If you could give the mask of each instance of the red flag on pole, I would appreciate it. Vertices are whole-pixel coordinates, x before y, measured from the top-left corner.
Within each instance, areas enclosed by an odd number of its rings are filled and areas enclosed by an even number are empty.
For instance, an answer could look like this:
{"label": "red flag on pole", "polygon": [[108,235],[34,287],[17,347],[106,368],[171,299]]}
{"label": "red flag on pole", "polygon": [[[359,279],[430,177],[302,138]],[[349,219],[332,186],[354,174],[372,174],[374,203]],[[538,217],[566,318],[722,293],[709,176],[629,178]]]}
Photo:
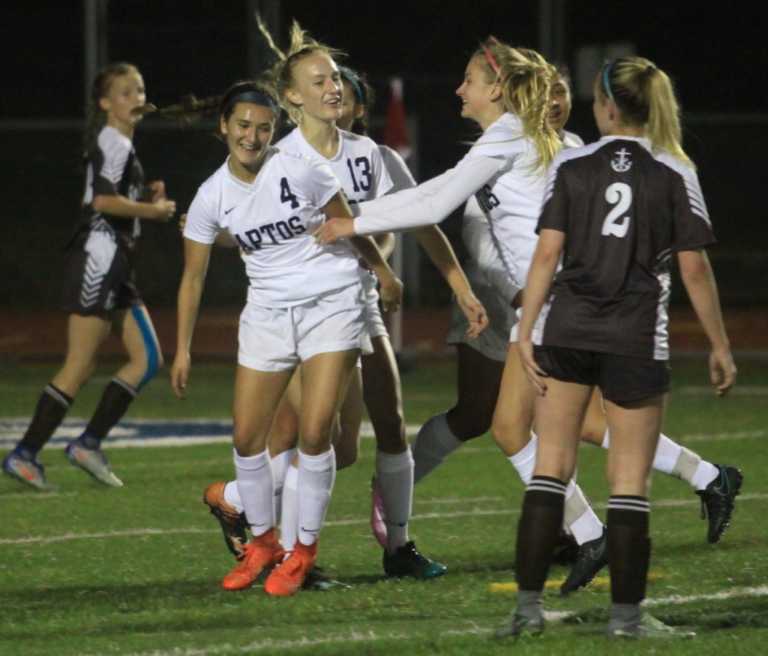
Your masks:
{"label": "red flag on pole", "polygon": [[412,151],[410,140],[408,133],[405,109],[403,99],[403,82],[401,78],[395,77],[390,79],[390,100],[388,106],[383,138],[385,144],[394,149],[404,158],[408,158]]}

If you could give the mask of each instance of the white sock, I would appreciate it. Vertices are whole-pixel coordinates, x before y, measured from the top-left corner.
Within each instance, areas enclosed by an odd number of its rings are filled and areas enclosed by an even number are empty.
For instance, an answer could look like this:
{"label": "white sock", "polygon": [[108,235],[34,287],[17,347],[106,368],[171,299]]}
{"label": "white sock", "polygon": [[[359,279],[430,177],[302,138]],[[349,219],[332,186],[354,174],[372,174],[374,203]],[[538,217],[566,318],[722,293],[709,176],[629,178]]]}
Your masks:
{"label": "white sock", "polygon": [[335,453],[332,447],[327,451],[318,455],[308,455],[299,450],[298,455],[299,460],[297,493],[298,497],[298,518],[299,522],[298,541],[305,545],[312,545],[317,541],[324,522],[334,483],[336,470],[335,459]]}
{"label": "white sock", "polygon": [[445,413],[431,417],[421,428],[413,445],[414,477],[414,482],[417,483],[441,464],[445,458],[463,444],[452,432],[447,422]]}
{"label": "white sock", "polygon": [[234,452],[234,460],[236,472],[238,490],[245,510],[247,520],[250,526],[253,537],[259,537],[274,527],[273,490],[272,472],[269,463],[269,456],[266,450],[261,453],[251,456],[243,457]]}
{"label": "white sock", "polygon": [[226,483],[224,491],[224,499],[228,504],[232,506],[240,513],[244,512],[244,508],[241,499],[236,480],[233,480]]}
{"label": "white sock", "polygon": [[531,432],[531,439],[522,449],[512,456],[508,457],[509,462],[514,466],[522,481],[526,487],[531,481],[536,464],[537,436]]}
{"label": "white sock", "polygon": [[286,552],[292,551],[296,542],[298,530],[298,497],[297,493],[298,473],[298,468],[292,464],[290,464],[285,475],[281,503],[280,541],[283,548]]}
{"label": "white sock", "polygon": [[387,528],[387,549],[389,553],[393,553],[408,541],[408,524],[412,511],[412,503],[414,480],[414,461],[409,448],[399,454],[388,454],[378,450],[376,454],[376,476],[384,508],[384,515]]}
{"label": "white sock", "polygon": [[606,450],[609,448],[610,444],[610,430],[606,429],[601,447]]}
{"label": "white sock", "polygon": [[[659,437],[659,440],[653,463],[653,468],[666,474],[680,478],[688,483],[697,490],[702,490],[719,475],[719,470],[713,464],[703,460],[699,455],[684,447],[662,433]],[[610,442],[609,432],[607,429],[602,447],[607,449]]]}
{"label": "white sock", "polygon": [[275,523],[280,525],[282,508],[282,500],[283,488],[287,470],[296,452],[296,449],[289,449],[270,458],[270,463],[273,475],[274,491]]}
{"label": "white sock", "polygon": [[[699,462],[694,473],[688,481],[697,491],[703,490],[713,481],[719,476],[720,470],[714,465],[699,458]],[[683,452],[693,453],[684,448],[683,447]]]}
{"label": "white sock", "polygon": [[564,511],[564,528],[571,533],[579,545],[598,538],[603,534],[604,526],[589,504],[580,487],[572,479],[567,486]]}

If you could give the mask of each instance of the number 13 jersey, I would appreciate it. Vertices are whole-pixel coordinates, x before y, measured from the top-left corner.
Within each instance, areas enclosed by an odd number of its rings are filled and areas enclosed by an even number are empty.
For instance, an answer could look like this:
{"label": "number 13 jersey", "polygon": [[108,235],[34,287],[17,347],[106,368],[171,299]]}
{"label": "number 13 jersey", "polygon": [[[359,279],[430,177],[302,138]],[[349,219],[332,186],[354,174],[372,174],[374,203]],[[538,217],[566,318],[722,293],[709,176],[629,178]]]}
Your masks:
{"label": "number 13 jersey", "polygon": [[550,302],[542,311],[534,337],[535,343],[662,360],[669,359],[667,309],[670,291],[670,265],[673,253],[683,250],[699,250],[714,243],[714,236],[696,172],[692,167],[664,151],[653,152],[649,141],[642,138],[608,136],[588,146],[563,151],[550,167],[542,212],[536,230],[553,229],[566,233],[562,264],[553,284]]}

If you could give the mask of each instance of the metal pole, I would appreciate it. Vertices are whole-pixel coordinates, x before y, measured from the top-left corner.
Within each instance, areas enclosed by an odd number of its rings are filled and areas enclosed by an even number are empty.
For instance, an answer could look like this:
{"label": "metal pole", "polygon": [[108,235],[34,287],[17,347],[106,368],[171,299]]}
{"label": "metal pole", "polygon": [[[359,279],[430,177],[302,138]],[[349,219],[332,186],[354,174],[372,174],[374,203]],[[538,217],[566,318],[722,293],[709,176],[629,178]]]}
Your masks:
{"label": "metal pole", "polygon": [[84,94],[84,109],[86,112],[90,101],[90,97],[91,85],[98,69],[97,35],[98,31],[97,12],[97,8],[98,0],[83,0],[84,20],[84,51],[83,72]]}
{"label": "metal pole", "polygon": [[107,16],[108,0],[83,0],[83,17],[84,49],[83,72],[84,96],[84,109],[88,107],[90,101],[91,85],[99,69],[105,65],[108,59],[107,24]]}

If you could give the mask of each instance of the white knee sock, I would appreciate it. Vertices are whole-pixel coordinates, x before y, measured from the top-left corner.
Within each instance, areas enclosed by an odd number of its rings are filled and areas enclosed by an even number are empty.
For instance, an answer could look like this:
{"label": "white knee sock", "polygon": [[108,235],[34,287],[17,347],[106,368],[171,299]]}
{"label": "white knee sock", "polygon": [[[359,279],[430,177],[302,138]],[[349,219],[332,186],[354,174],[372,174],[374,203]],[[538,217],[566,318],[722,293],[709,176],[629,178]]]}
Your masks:
{"label": "white knee sock", "polygon": [[[680,478],[688,483],[697,490],[702,490],[719,475],[719,470],[713,464],[703,460],[699,455],[682,446],[663,434],[660,434],[659,440],[653,463],[653,468],[664,473]],[[608,448],[610,441],[609,431],[606,430],[602,446]]]}
{"label": "white knee sock", "polygon": [[317,540],[324,521],[335,479],[336,468],[334,451],[332,447],[328,451],[314,456],[305,454],[300,449],[297,454],[299,459],[297,492],[298,496],[298,516],[299,522],[298,541],[305,545],[313,545]]}
{"label": "white knee sock", "polygon": [[598,538],[603,534],[604,526],[589,504],[580,487],[572,479],[567,486],[564,513],[564,528],[571,533],[579,545]]}
{"label": "white knee sock", "polygon": [[298,531],[298,497],[297,493],[298,473],[298,468],[292,464],[290,464],[285,475],[281,502],[280,541],[283,548],[286,552],[292,551],[296,542]]}
{"label": "white knee sock", "polygon": [[289,466],[297,449],[289,449],[270,458],[270,463],[273,475],[274,491],[275,523],[280,525],[282,509],[282,497],[285,478]]}
{"label": "white knee sock", "polygon": [[411,516],[414,479],[414,461],[409,448],[399,454],[388,454],[377,450],[376,457],[376,476],[384,507],[384,515],[387,528],[387,549],[389,553],[393,553],[408,541],[408,522]]}
{"label": "white knee sock", "polygon": [[266,450],[261,453],[251,456],[243,457],[234,452],[234,459],[237,481],[237,485],[240,496],[253,537],[259,537],[274,527],[273,490],[273,484],[268,452]]}
{"label": "white knee sock", "polygon": [[244,512],[244,508],[241,499],[236,480],[233,480],[226,483],[224,491],[224,499],[228,504],[232,506],[240,513]]}
{"label": "white knee sock", "polygon": [[512,456],[507,457],[518,473],[524,485],[528,485],[531,481],[535,467],[536,461],[536,454],[538,437],[533,433],[531,433],[531,439],[522,449]]}
{"label": "white knee sock", "polygon": [[447,422],[445,413],[432,417],[422,426],[413,445],[414,481],[417,483],[442,463],[444,458],[464,444],[452,432]]}

